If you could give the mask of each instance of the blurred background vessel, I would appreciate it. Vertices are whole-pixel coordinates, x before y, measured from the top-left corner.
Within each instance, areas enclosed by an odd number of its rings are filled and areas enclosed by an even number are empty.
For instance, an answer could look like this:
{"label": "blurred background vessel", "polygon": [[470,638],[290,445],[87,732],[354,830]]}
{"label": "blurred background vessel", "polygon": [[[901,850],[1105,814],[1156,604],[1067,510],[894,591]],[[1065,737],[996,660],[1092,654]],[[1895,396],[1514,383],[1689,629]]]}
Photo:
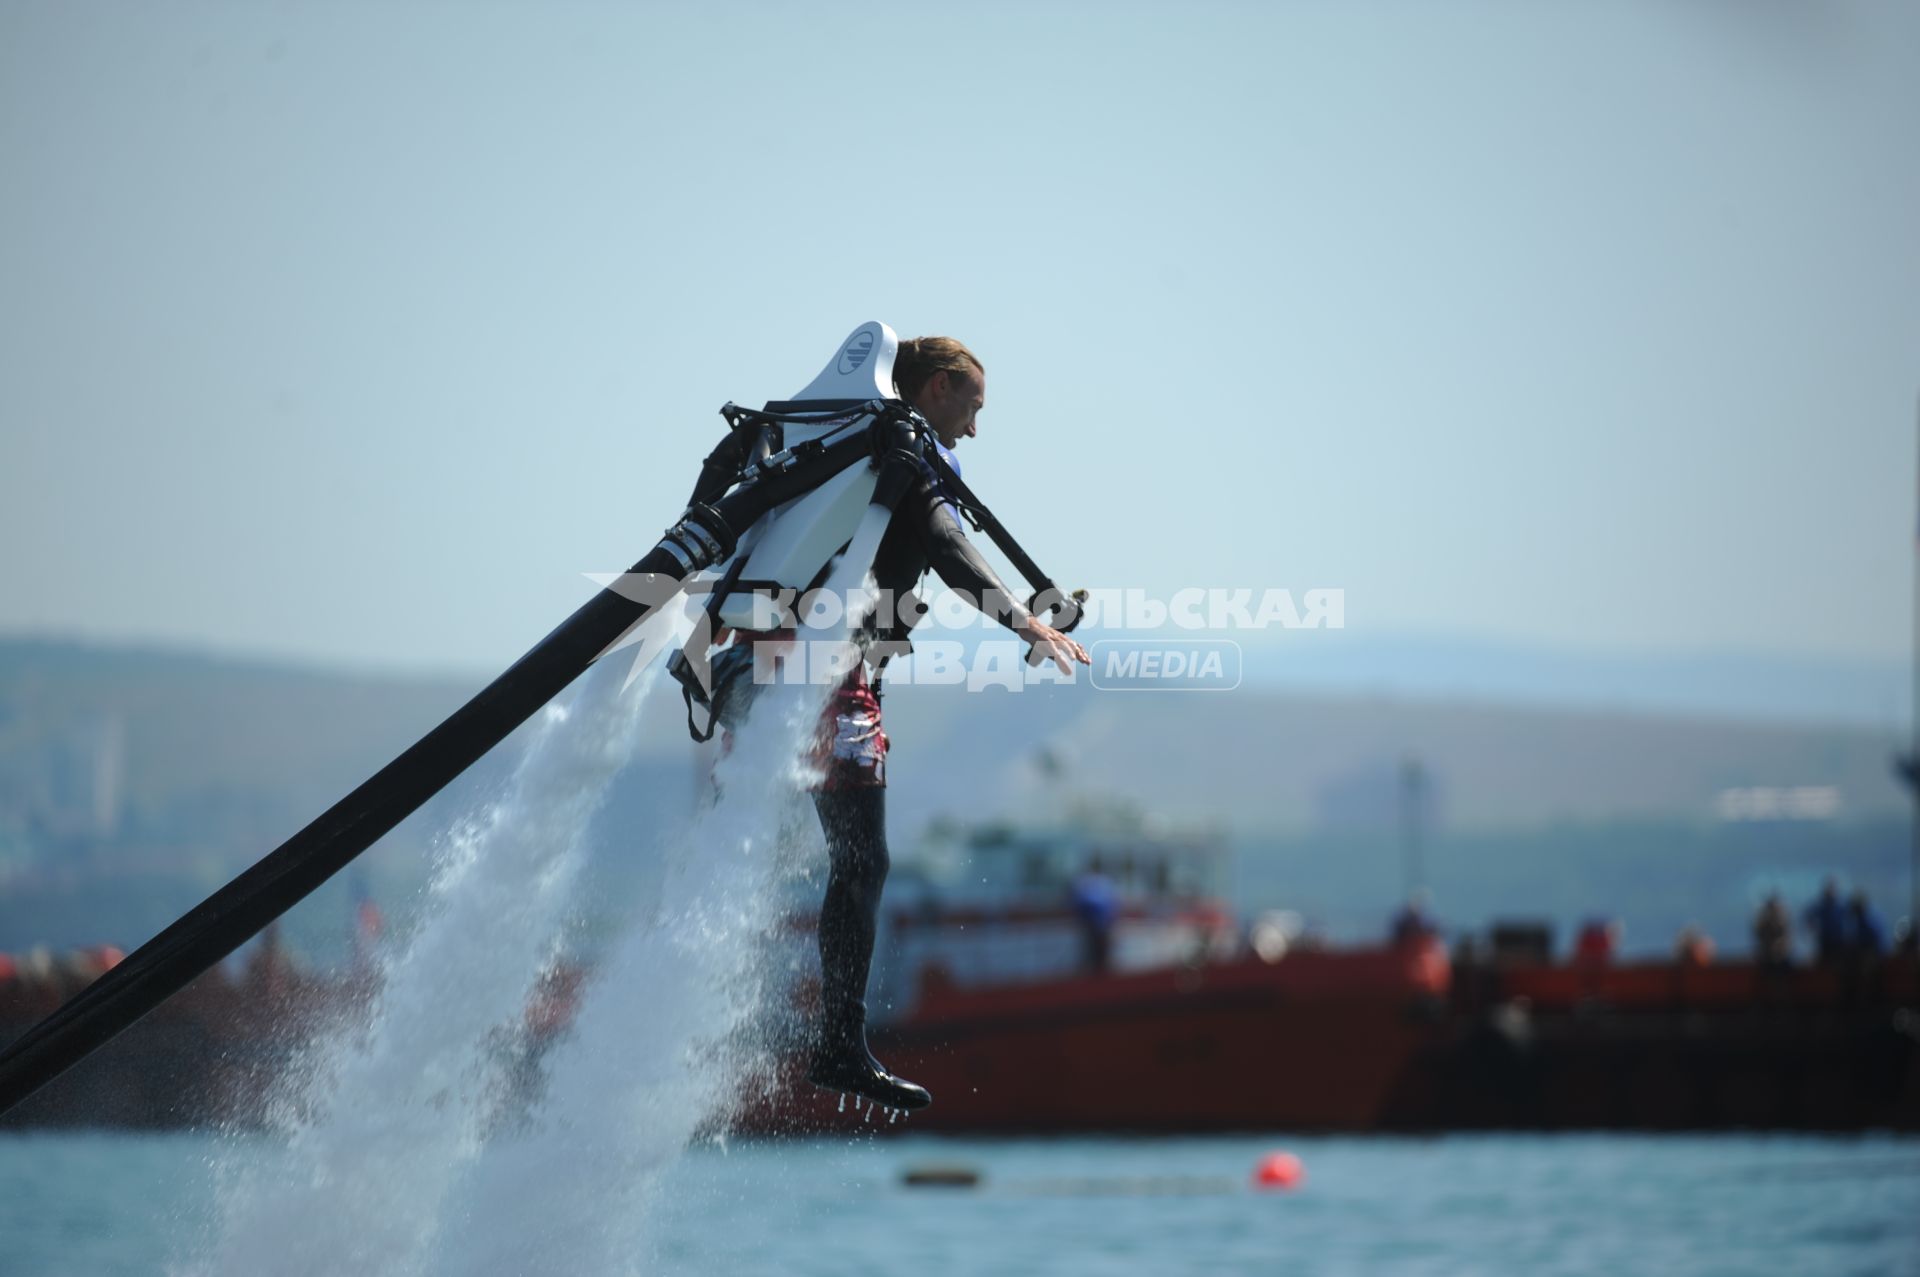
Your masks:
{"label": "blurred background vessel", "polygon": [[[1718,959],[1697,938],[1665,960],[1623,960],[1613,951],[1617,927],[1596,919],[1563,954],[1548,923],[1502,923],[1446,941],[1416,894],[1384,928],[1378,945],[1332,944],[1287,910],[1238,918],[1223,894],[1231,859],[1217,830],[1168,828],[1121,802],[1059,796],[1054,815],[1023,824],[941,825],[894,872],[871,992],[877,1050],[890,1065],[928,1085],[939,1102],[910,1122],[915,1131],[1022,1133],[1117,1131],[1185,1133],[1263,1129],[1346,1132],[1494,1129],[1920,1129],[1920,970],[1911,951],[1831,953],[1810,966],[1760,956]],[[272,933],[230,968],[220,968],[12,1116],[17,1124],[170,1127],[260,1119],[275,1079],[311,1025],[336,1024],[373,977],[364,966],[333,974],[302,973]],[[108,949],[0,958],[0,1041],[22,1032],[118,956]],[[747,1096],[734,1121],[743,1132],[800,1132],[847,1124],[839,1102],[800,1083],[796,1053],[767,1090]],[[566,1030],[587,970],[572,962],[557,966],[526,1013],[530,1063]],[[818,992],[811,970],[813,922],[799,896],[782,939],[799,1026]],[[355,915],[357,949],[378,933],[378,910],[364,899]]]}

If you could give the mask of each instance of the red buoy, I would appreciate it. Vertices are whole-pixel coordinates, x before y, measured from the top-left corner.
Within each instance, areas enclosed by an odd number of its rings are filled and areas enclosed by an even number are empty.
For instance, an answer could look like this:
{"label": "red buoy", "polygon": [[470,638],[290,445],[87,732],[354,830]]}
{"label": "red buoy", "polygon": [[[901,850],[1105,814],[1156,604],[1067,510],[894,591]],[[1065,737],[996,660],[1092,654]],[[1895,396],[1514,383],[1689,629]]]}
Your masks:
{"label": "red buoy", "polygon": [[1261,1159],[1255,1169],[1253,1178],[1256,1186],[1263,1189],[1278,1190],[1290,1190],[1297,1187],[1304,1180],[1304,1168],[1299,1158],[1289,1152],[1274,1152]]}

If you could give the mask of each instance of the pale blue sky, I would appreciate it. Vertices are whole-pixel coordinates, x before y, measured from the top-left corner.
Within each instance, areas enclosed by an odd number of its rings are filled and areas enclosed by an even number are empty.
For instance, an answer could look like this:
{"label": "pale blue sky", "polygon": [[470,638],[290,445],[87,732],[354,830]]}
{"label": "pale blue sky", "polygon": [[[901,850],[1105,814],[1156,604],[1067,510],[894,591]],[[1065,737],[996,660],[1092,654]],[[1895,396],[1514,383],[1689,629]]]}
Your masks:
{"label": "pale blue sky", "polygon": [[966,338],[991,371],[981,437],[962,450],[969,479],[1064,583],[1345,587],[1353,641],[1418,632],[1626,654],[1717,649],[1889,662],[1908,649],[1920,325],[1920,5],[1789,0],[1125,5],[15,4],[0,9],[0,518],[0,631],[55,630],[411,668],[497,669],[591,593],[581,573],[624,569],[678,512],[725,402],[796,391],[861,320]]}

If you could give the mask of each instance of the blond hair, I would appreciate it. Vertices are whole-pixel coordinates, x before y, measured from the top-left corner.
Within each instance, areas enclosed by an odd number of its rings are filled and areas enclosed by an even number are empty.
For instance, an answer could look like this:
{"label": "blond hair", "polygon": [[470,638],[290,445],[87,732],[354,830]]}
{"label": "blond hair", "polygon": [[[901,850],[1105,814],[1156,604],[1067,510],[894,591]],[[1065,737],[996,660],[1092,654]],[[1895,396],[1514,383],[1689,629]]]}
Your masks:
{"label": "blond hair", "polygon": [[901,398],[911,399],[919,393],[936,372],[962,373],[972,369],[984,374],[984,365],[962,342],[950,337],[934,336],[903,340],[899,344],[894,366],[894,380]]}

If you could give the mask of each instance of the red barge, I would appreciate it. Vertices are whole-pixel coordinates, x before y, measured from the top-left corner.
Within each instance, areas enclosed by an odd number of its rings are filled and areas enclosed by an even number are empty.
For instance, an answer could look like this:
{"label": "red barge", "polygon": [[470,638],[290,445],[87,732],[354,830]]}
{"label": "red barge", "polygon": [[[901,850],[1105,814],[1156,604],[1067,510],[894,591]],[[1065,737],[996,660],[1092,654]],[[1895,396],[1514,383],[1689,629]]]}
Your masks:
{"label": "red barge", "polygon": [[[1920,968],[1910,956],[1864,966],[1764,970],[1750,963],[1555,964],[1535,946],[1462,963],[1430,935],[1375,949],[1318,946],[1291,915],[1266,915],[1243,929],[1219,902],[1225,857],[1216,839],[1172,836],[1138,821],[1081,817],[1055,830],[950,832],[924,863],[897,870],[871,992],[876,1052],[936,1095],[933,1107],[887,1130],[1020,1134],[1086,1132],[1799,1129],[1920,1131]],[[256,1117],[277,1073],[310,1026],[364,990],[365,981],[303,977],[269,944],[243,972],[215,970],[10,1114],[4,1126],[181,1127]],[[0,962],[0,1043],[24,1031],[116,956],[104,953],[33,963]],[[841,1130],[867,1120],[799,1081],[797,1061],[733,1118],[737,1130],[760,1134]],[[564,1032],[582,972],[559,971],[527,1021],[539,1040]],[[1110,928],[1097,945],[1072,893],[1096,867],[1118,897]],[[810,923],[798,919],[789,936],[803,962],[814,944]]]}
{"label": "red barge", "polygon": [[[1138,827],[1075,826],[1025,834],[997,828],[974,834],[961,857],[968,887],[955,894],[914,878],[891,909],[871,1001],[890,1012],[872,1034],[877,1055],[933,1092],[935,1104],[898,1129],[963,1133],[1178,1132],[1273,1129],[1354,1133],[1462,1129],[1920,1129],[1920,971],[1910,957],[1848,972],[1830,968],[1765,971],[1750,963],[1563,965],[1521,952],[1458,965],[1431,934],[1372,949],[1317,947],[1289,915],[1268,915],[1243,936],[1207,887],[1224,857],[1205,839],[1172,839]],[[773,1093],[739,1115],[741,1129],[764,1133],[845,1128],[854,1119],[804,1084],[791,1064]],[[1116,878],[1124,904],[1113,924],[1111,969],[1088,970],[1087,922],[1067,903],[1078,876],[1093,868]]]}

